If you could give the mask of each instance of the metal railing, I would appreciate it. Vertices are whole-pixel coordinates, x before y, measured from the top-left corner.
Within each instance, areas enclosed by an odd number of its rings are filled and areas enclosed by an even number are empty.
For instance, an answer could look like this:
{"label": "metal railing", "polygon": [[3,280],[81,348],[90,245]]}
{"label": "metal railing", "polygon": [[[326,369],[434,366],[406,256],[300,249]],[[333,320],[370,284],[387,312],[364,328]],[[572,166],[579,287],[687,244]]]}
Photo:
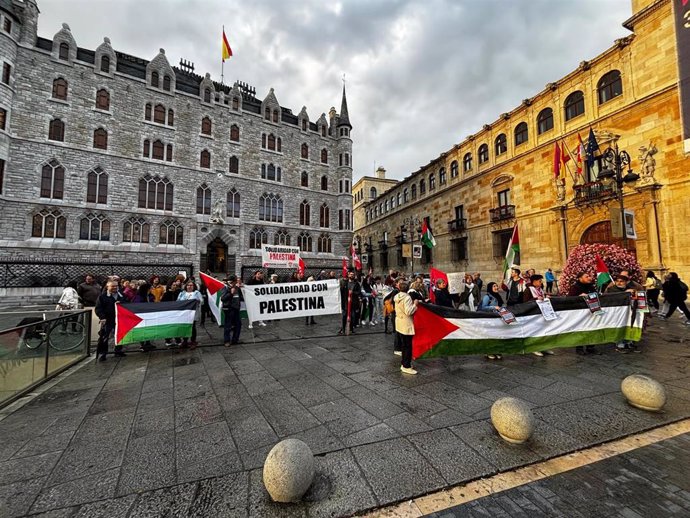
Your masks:
{"label": "metal railing", "polygon": [[7,405],[27,392],[88,356],[90,346],[91,310],[77,310],[75,311],[60,311],[5,313],[0,314],[4,322],[17,322],[13,327],[0,331],[0,407]]}
{"label": "metal railing", "polygon": [[467,220],[464,218],[459,218],[452,220],[448,221],[448,227],[449,231],[454,232],[458,232],[465,231],[467,227]]}
{"label": "metal railing", "polygon": [[574,201],[575,205],[584,205],[593,203],[597,203],[614,198],[618,195],[618,188],[614,181],[607,185],[603,184],[600,180],[579,185],[574,185]]}
{"label": "metal railing", "polygon": [[515,218],[515,205],[504,205],[489,210],[491,222],[495,222]]}

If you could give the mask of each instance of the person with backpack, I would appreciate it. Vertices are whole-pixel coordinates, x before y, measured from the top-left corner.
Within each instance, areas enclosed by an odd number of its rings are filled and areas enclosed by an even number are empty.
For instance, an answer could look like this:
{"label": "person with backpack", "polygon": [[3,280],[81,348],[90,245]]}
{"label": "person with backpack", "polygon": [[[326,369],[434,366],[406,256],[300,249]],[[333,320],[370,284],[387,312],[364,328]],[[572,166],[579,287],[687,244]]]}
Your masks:
{"label": "person with backpack", "polygon": [[686,303],[688,291],[688,286],[683,282],[680,279],[676,272],[670,272],[668,280],[662,284],[662,288],[666,302],[670,305],[667,315],[660,315],[660,318],[668,319],[678,308],[682,311],[686,318],[685,325],[690,325],[690,311],[687,306]]}
{"label": "person with backpack", "polygon": [[644,286],[646,290],[648,305],[656,311],[658,312],[660,308],[658,298],[659,300],[660,291],[662,286],[662,282],[658,279],[653,271],[649,270],[646,275],[645,285]]}

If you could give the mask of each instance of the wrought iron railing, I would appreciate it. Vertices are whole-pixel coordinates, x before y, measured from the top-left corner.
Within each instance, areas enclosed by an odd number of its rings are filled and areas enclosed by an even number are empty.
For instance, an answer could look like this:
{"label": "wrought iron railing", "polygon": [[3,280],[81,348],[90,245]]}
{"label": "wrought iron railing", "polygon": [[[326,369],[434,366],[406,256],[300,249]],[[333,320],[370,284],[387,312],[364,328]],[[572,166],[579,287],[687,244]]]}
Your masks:
{"label": "wrought iron railing", "polygon": [[615,182],[605,185],[600,180],[579,185],[574,185],[574,201],[575,205],[584,205],[601,202],[611,198],[615,198],[618,194],[618,189]]}
{"label": "wrought iron railing", "polygon": [[515,205],[503,205],[489,210],[491,222],[496,222],[515,218]]}
{"label": "wrought iron railing", "polygon": [[467,220],[464,218],[459,218],[452,220],[448,221],[448,227],[449,231],[454,232],[458,232],[465,231],[467,227]]}

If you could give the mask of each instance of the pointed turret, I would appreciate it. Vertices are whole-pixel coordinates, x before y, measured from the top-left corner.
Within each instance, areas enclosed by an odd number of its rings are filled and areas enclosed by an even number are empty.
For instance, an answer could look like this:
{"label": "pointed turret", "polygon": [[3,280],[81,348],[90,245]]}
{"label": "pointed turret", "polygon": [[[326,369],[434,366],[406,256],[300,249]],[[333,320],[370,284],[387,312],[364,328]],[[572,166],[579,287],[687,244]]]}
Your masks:
{"label": "pointed turret", "polygon": [[343,85],[343,90],[341,108],[339,116],[337,125],[338,127],[342,126],[346,126],[352,130],[352,126],[349,119],[346,96],[345,85]]}

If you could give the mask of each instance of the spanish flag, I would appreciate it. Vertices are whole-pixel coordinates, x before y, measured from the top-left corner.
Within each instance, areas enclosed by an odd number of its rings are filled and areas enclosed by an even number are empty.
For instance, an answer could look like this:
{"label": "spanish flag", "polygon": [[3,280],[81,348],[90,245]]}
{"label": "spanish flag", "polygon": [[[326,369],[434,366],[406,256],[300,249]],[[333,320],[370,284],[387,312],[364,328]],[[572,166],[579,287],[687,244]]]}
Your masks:
{"label": "spanish flag", "polygon": [[233,55],[232,50],[230,46],[224,31],[224,29],[223,28],[222,37],[222,62],[223,62],[227,59],[228,59]]}

